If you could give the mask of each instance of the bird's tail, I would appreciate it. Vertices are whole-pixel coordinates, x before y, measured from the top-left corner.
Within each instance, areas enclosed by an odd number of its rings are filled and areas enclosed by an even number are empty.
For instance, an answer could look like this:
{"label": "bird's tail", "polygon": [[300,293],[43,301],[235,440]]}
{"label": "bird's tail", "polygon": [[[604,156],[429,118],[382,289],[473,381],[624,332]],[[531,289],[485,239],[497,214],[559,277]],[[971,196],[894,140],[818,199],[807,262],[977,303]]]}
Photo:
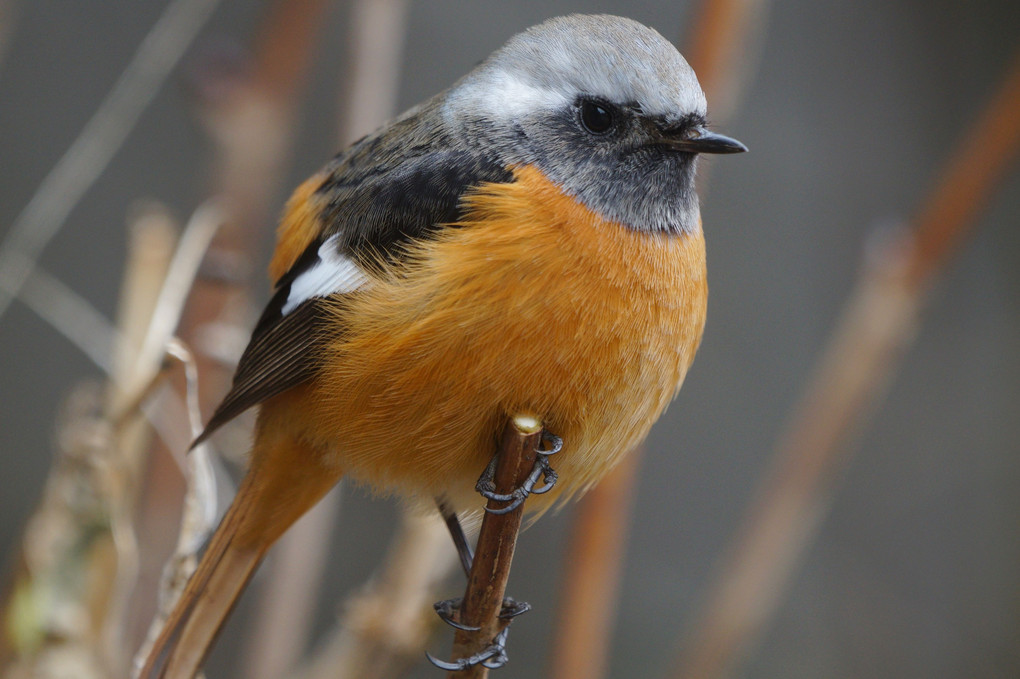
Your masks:
{"label": "bird's tail", "polygon": [[139,676],[146,679],[190,679],[197,673],[223,624],[270,545],[240,545],[237,537],[246,515],[251,509],[251,503],[246,501],[246,487],[251,485],[250,476],[245,479],[234,500],[214,534],[210,543],[159,635]]}
{"label": "bird's tail", "polygon": [[140,679],[192,679],[201,667],[220,629],[269,548],[296,520],[315,504],[340,479],[341,471],[321,466],[314,451],[292,439],[263,431],[257,438],[252,454],[252,465],[229,508],[215,532],[206,551],[161,631],[139,675]]}

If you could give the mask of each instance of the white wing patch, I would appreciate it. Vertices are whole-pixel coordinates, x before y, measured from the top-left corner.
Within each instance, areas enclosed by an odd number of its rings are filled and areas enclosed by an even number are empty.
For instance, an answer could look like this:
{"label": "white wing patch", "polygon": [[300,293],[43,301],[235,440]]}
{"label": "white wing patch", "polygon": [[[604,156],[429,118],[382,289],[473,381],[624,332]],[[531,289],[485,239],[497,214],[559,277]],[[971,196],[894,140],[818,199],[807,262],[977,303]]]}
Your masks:
{"label": "white wing patch", "polygon": [[291,284],[290,291],[286,302],[282,309],[282,314],[287,315],[303,302],[316,297],[324,297],[332,294],[352,292],[368,282],[369,278],[355,261],[341,254],[336,247],[337,236],[333,236],[322,243],[317,252],[319,260],[316,264],[296,277]]}

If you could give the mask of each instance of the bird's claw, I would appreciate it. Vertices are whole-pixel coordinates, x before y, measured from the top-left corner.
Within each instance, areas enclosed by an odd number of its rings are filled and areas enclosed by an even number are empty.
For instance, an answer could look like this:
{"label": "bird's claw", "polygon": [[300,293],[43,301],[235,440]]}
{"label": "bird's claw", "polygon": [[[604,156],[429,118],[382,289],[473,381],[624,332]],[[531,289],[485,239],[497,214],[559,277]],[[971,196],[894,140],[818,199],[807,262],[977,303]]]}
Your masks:
{"label": "bird's claw", "polygon": [[531,610],[531,605],[527,602],[521,601],[520,603],[511,597],[505,597],[502,602],[501,612],[498,617],[505,620],[511,620],[516,617]]}
{"label": "bird's claw", "polygon": [[465,631],[476,631],[480,629],[479,627],[465,625],[459,622],[459,612],[462,601],[462,598],[454,598],[440,601],[434,604],[434,609],[439,617],[447,624],[457,629]]}
{"label": "bird's claw", "polygon": [[[441,660],[426,652],[427,659],[436,667],[449,671],[462,671],[479,664],[489,669],[497,669],[505,665],[508,660],[506,652],[506,643],[509,632],[509,622],[486,648],[466,658],[461,658],[451,662]],[[462,599],[457,598],[437,602],[434,606],[437,613],[444,622],[458,629],[469,631],[478,631],[479,627],[464,625],[457,620]],[[499,618],[508,621],[530,610],[531,606],[526,602],[519,602],[509,596],[503,600]]]}
{"label": "bird's claw", "polygon": [[466,658],[460,658],[452,662],[443,661],[426,652],[427,659],[436,667],[449,671],[462,671],[479,664],[489,669],[497,669],[505,665],[508,660],[506,652],[506,642],[509,631],[509,625],[500,631],[493,640],[491,644],[481,651]]}
{"label": "bird's claw", "polygon": [[[433,606],[437,614],[444,622],[452,627],[465,631],[479,631],[479,627],[466,625],[460,622],[459,617],[460,609],[463,599],[458,597],[437,602]],[[502,603],[501,610],[498,616],[500,619],[509,620],[531,610],[531,605],[524,601],[519,602],[511,597],[505,597]]]}
{"label": "bird's claw", "polygon": [[[499,502],[510,502],[507,506],[498,509],[484,508],[488,513],[500,515],[506,514],[516,509],[532,494],[543,494],[552,489],[558,480],[558,475],[548,463],[548,457],[557,453],[562,449],[563,443],[562,438],[543,430],[541,437],[542,445],[548,444],[548,448],[537,451],[534,467],[524,483],[509,494],[495,493],[494,478],[497,458],[493,457],[476,484],[476,490],[485,498]],[[542,480],[542,486],[537,486],[540,476]]]}

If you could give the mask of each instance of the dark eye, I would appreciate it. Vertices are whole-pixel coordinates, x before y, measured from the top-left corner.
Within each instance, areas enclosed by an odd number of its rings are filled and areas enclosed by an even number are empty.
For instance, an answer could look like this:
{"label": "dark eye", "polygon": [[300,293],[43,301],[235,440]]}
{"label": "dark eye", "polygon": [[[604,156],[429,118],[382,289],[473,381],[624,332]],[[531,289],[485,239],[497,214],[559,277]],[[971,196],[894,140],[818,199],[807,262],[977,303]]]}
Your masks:
{"label": "dark eye", "polygon": [[604,134],[612,128],[614,121],[613,111],[608,106],[592,100],[584,100],[581,104],[580,115],[581,121],[586,130],[594,134]]}

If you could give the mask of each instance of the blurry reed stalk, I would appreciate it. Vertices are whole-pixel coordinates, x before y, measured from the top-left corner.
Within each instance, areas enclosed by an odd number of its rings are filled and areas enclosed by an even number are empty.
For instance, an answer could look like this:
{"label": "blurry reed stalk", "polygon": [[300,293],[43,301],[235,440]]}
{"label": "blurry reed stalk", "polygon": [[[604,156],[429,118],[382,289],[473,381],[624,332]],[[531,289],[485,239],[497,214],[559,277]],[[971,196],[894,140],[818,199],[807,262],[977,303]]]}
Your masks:
{"label": "blurry reed stalk", "polygon": [[629,525],[631,502],[644,448],[640,447],[633,451],[604,479],[583,498],[576,512],[568,551],[563,568],[562,598],[558,615],[550,675],[554,679],[598,679],[608,674],[610,644]]}
{"label": "blurry reed stalk", "polygon": [[[555,679],[598,679],[607,675],[612,632],[630,514],[630,504],[642,452],[636,449],[605,479],[581,499],[576,509],[570,545],[563,571],[562,597],[556,624],[556,640],[552,647],[551,676]],[[768,3],[764,0],[704,0],[697,8],[688,35],[690,46],[683,51],[705,91],[714,123],[725,125],[739,107],[742,93],[756,66],[766,27]],[[702,164],[698,176],[699,193],[705,195],[708,164]]]}
{"label": "blurry reed stalk", "polygon": [[391,544],[387,558],[368,584],[346,602],[344,618],[307,664],[289,675],[294,679],[390,679],[401,676],[412,666],[421,662],[429,634],[438,620],[431,606],[437,586],[456,562],[446,525],[433,513],[422,515],[407,511]]}
{"label": "blurry reed stalk", "polygon": [[[135,352],[135,376],[122,404],[115,405],[114,414],[125,408],[129,417],[136,417],[141,402],[152,389],[152,385],[161,381],[172,359],[184,366],[186,410],[191,439],[202,429],[198,403],[197,366],[189,349],[171,334],[178,323],[187,297],[214,235],[222,224],[223,213],[213,201],[199,207],[193,215],[179,241],[152,310],[150,323]],[[148,651],[197,562],[197,553],[215,524],[218,503],[212,461],[206,448],[199,448],[186,455],[183,464],[187,486],[176,550],[161,577],[158,613],[150,624],[147,638],[134,656],[133,670],[136,674]],[[142,486],[140,464],[136,463],[138,477],[132,485],[136,492]],[[151,447],[147,446],[136,453],[140,461]],[[127,617],[126,608],[119,617],[122,625]],[[114,415],[114,421],[124,419],[124,415]],[[129,521],[135,516],[133,512],[123,519]]]}
{"label": "blurry reed stalk", "polygon": [[[689,64],[697,75],[706,96],[711,124],[724,129],[740,107],[743,95],[759,64],[768,22],[769,0],[702,0],[695,10],[691,28],[687,33],[687,46],[683,51]],[[697,178],[698,192],[702,199],[706,197],[710,171],[714,164],[711,158],[702,158]]]}
{"label": "blurry reed stalk", "polygon": [[687,36],[687,45],[683,51],[705,92],[713,122],[718,124],[728,121],[739,107],[748,82],[756,70],[764,37],[769,0],[703,0],[697,8]]}
{"label": "blurry reed stalk", "polygon": [[[222,225],[209,245],[197,276],[183,293],[184,312],[172,322],[187,347],[185,368],[201,376],[201,381],[188,380],[185,387],[199,390],[189,401],[197,400],[199,410],[208,412],[224,392],[232,370],[247,337],[252,313],[250,295],[253,261],[259,257],[262,233],[288,157],[298,95],[305,82],[316,31],[322,24],[326,0],[281,0],[272,6],[256,42],[255,65],[227,63],[199,60],[191,81],[199,102],[197,113],[213,143],[211,198],[206,202],[220,211]],[[194,566],[207,523],[215,520],[217,512],[210,460],[205,448],[195,450],[185,458],[186,482],[184,489],[172,459],[187,448],[201,423],[200,416],[183,437],[179,451],[158,444],[150,458],[145,508],[139,521],[148,557],[145,581],[154,581],[163,557],[170,548],[174,552],[164,569],[158,613],[149,627],[149,638],[136,658],[144,660],[144,653]],[[136,617],[149,618],[145,605],[152,602],[140,599]],[[181,525],[175,546],[171,548],[174,524]],[[220,440],[230,441],[229,433]]]}
{"label": "blurry reed stalk", "polygon": [[108,94],[72,144],[43,180],[28,203],[15,219],[0,245],[0,319],[28,278],[44,248],[59,232],[71,211],[88,189],[94,184],[125,140],[176,64],[218,4],[220,0],[171,0],[152,29],[148,33]]}
{"label": "blurry reed stalk", "polygon": [[900,358],[912,340],[926,294],[943,267],[976,226],[980,212],[1007,173],[1020,150],[1020,52],[1014,58],[1003,84],[950,158],[938,184],[917,217],[913,227],[877,243],[803,395],[777,445],[776,454],[721,569],[674,676],[689,679],[708,679],[730,676],[751,651],[772,616],[830,504],[836,476],[852,457],[852,439],[863,427],[880,400]]}
{"label": "blurry reed stalk", "polygon": [[[131,382],[137,366],[131,354],[148,330],[176,235],[176,227],[155,210],[138,214],[131,227],[115,355],[106,362],[113,366],[105,407],[96,390],[77,390],[57,427],[61,444],[41,502],[27,525],[23,542],[22,572],[16,577],[11,599],[4,602],[4,618],[17,632],[12,653],[18,660],[8,668],[8,677],[43,676],[60,668],[82,677],[112,677],[125,675],[127,652],[122,642],[123,608],[135,575],[136,551],[130,522],[137,485],[137,455],[147,444],[148,430],[135,418],[116,420],[109,415],[121,385]],[[86,306],[72,312],[77,317],[94,313]],[[115,332],[104,328],[103,335],[110,340]],[[64,302],[84,303],[74,297]]]}

